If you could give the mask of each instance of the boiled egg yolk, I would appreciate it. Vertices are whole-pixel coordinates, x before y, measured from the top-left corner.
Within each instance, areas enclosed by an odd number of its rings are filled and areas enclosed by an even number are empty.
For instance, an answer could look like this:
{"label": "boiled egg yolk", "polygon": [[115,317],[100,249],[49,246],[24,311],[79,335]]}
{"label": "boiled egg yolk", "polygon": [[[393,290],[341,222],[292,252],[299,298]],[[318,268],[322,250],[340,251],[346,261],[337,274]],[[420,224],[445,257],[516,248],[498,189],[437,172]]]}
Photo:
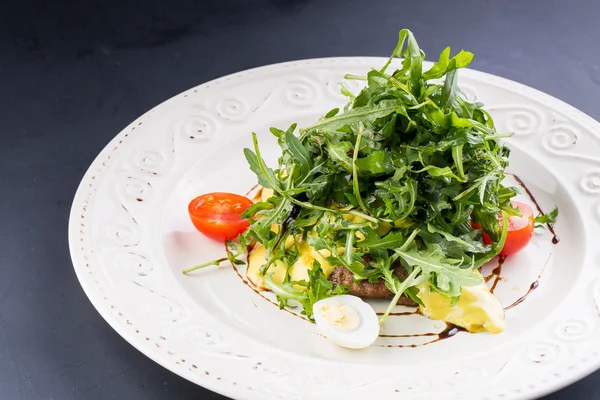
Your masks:
{"label": "boiled egg yolk", "polygon": [[359,349],[367,347],[374,343],[379,334],[380,328],[378,318],[373,308],[368,304],[358,297],[350,295],[341,295],[317,301],[313,307],[313,314],[317,325],[325,337],[334,343],[342,347],[353,349]]}
{"label": "boiled egg yolk", "polygon": [[352,331],[358,328],[361,323],[361,319],[356,309],[346,304],[335,303],[328,305],[322,305],[319,309],[324,320],[333,327],[342,331]]}

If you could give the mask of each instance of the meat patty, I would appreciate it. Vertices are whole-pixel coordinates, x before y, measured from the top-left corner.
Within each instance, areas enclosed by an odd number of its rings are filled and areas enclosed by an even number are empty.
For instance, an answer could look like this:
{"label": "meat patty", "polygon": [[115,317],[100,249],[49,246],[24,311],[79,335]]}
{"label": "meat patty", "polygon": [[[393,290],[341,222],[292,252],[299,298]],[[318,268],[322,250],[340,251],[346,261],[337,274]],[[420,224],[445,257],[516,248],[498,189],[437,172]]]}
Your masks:
{"label": "meat patty", "polygon": [[[358,283],[354,282],[353,277],[353,273],[349,270],[341,266],[337,266],[328,279],[338,285],[350,286],[350,290],[349,294],[360,297],[371,298],[392,298],[393,294],[385,285],[384,281],[382,279],[378,282],[374,282],[362,281]],[[412,299],[403,295],[400,298],[397,304],[407,306],[418,306]],[[401,279],[405,279],[407,275],[403,267],[399,266],[394,271]]]}

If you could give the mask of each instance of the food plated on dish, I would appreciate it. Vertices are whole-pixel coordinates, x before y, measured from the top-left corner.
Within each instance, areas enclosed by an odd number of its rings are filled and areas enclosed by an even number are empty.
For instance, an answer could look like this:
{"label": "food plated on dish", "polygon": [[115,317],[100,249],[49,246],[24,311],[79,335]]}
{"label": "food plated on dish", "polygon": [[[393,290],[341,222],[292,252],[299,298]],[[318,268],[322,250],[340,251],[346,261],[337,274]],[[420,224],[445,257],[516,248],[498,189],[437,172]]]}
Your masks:
{"label": "food plated on dish", "polygon": [[[281,307],[299,307],[309,320],[316,322],[326,337],[342,347],[361,348],[371,345],[385,328],[385,321],[396,305],[417,307],[422,315],[468,331],[498,333],[505,329],[504,308],[488,288],[479,268],[498,256],[507,257],[527,247],[536,226],[553,223],[558,211],[535,216],[531,206],[513,200],[519,189],[503,185],[511,151],[501,141],[512,133],[497,132],[491,116],[480,103],[467,102],[458,85],[458,70],[469,65],[474,55],[463,50],[452,57],[447,47],[430,69],[423,71],[424,56],[410,30],[401,30],[398,44],[388,62],[364,76],[349,75],[345,79],[366,81],[366,87],[358,94],[341,87],[349,102],[342,109],[332,109],[311,126],[298,129],[295,124],[285,130],[270,128],[282,151],[275,169],[265,164],[255,133],[252,148],[243,150],[251,170],[256,174],[259,186],[252,199],[231,193],[207,193],[189,203],[189,214],[196,228],[207,236],[227,243],[227,256],[186,270],[185,274],[220,262],[247,263],[246,276],[256,289],[274,292]],[[389,306],[379,317],[364,298],[389,298]],[[403,57],[402,66],[396,70],[388,70],[393,57]]]}
{"label": "food plated on dish", "polygon": [[[69,226],[69,240],[74,268],[86,294],[108,323],[131,344],[163,366],[196,383],[231,398],[265,399],[328,398],[339,396],[359,400],[365,396],[488,399],[537,398],[570,383],[600,367],[597,309],[600,302],[600,271],[595,240],[600,231],[598,184],[599,124],[576,109],[544,93],[503,78],[466,68],[459,70],[459,86],[468,102],[482,102],[493,118],[495,131],[500,135],[516,132],[513,137],[500,139],[510,148],[509,164],[504,171],[503,186],[520,188],[521,193],[509,199],[530,205],[535,216],[558,206],[560,214],[554,227],[561,238],[559,245],[551,229],[536,229],[526,247],[513,255],[495,257],[480,269],[483,280],[504,309],[504,331],[469,333],[453,324],[427,318],[414,306],[395,305],[382,324],[378,323],[396,294],[385,293],[383,298],[366,298],[372,292],[350,292],[353,284],[365,283],[344,271],[342,285],[335,284],[333,272],[323,283],[325,291],[309,292],[297,281],[292,286],[297,300],[289,299],[282,311],[275,291],[260,289],[248,279],[248,252],[259,242],[268,253],[269,242],[242,238],[262,216],[241,218],[241,210],[266,201],[264,215],[275,209],[280,195],[268,188],[258,197],[257,179],[244,156],[244,147],[256,154],[251,133],[256,131],[262,160],[284,184],[288,166],[281,173],[277,158],[283,153],[269,127],[287,128],[296,121],[299,125],[293,133],[311,153],[302,129],[316,124],[331,109],[344,107],[346,100],[339,90],[341,84],[357,99],[368,80],[344,80],[345,73],[366,77],[371,70],[380,71],[388,57],[340,57],[289,62],[239,72],[187,90],[136,119],[112,140],[90,166],[74,198]],[[325,304],[326,319],[336,321],[336,332],[348,333],[340,344],[356,347],[372,340],[372,326],[380,333],[374,344],[359,351],[336,346],[312,305],[314,324],[302,313],[310,293],[327,293],[329,282],[341,293],[321,299],[341,303],[345,296],[354,296],[354,304]],[[211,192],[238,193],[241,207],[229,211],[221,201],[191,208],[201,230],[214,225],[216,235],[232,235],[228,255],[224,250],[225,238],[210,240],[192,225],[188,208],[192,199]],[[371,218],[382,219],[370,198],[369,182],[357,163],[360,193]],[[414,217],[416,252],[421,255],[429,229]],[[389,233],[402,233],[402,243],[387,251],[392,257],[402,247],[413,231],[394,224]],[[351,250],[355,253],[368,253],[359,243],[368,240],[368,230],[361,227]],[[409,159],[411,171],[406,177],[434,178]],[[184,275],[180,272],[201,263],[215,264],[220,257],[225,262]],[[403,69],[401,58],[393,59],[385,74]],[[360,304],[375,311],[377,323],[357,309]],[[364,129],[357,160],[369,156],[362,142],[367,134]],[[359,337],[349,337],[359,330],[356,314],[367,327]],[[463,168],[468,168],[468,145],[463,145]],[[398,261],[407,274],[413,271],[402,256]],[[289,214],[274,221],[273,236]],[[495,246],[485,242],[485,235],[473,235],[482,246]],[[464,192],[473,183],[465,170]],[[376,229],[384,223],[370,226],[382,239],[388,235]],[[346,248],[345,241],[335,236],[336,248]],[[434,64],[424,60],[421,68],[426,73]],[[365,255],[366,271],[376,267]],[[301,194],[290,194],[295,200],[306,201]],[[445,77],[425,84],[445,83]],[[410,294],[400,296],[400,304],[410,298]],[[347,155],[354,157],[355,141]]]}

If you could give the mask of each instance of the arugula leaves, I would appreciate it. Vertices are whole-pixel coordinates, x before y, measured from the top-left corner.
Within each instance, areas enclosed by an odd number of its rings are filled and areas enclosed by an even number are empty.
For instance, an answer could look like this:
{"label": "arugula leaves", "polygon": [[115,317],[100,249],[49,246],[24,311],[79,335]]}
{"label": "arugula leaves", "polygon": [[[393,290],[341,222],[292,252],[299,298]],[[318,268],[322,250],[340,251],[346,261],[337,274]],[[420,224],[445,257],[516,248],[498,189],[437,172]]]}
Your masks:
{"label": "arugula leaves", "polygon": [[546,214],[541,214],[534,218],[535,228],[542,228],[547,224],[554,224],[556,221],[557,216],[558,218],[558,209],[556,206],[550,213]]}
{"label": "arugula leaves", "polygon": [[[416,286],[428,280],[432,289],[455,300],[461,295],[461,287],[481,284],[482,280],[477,268],[500,252],[508,231],[498,223],[499,212],[506,217],[515,212],[509,201],[516,191],[501,185],[510,151],[499,139],[509,135],[497,135],[490,115],[479,104],[466,101],[458,86],[458,70],[470,64],[474,54],[462,50],[452,57],[448,46],[428,71],[423,71],[424,54],[410,30],[400,30],[397,46],[386,64],[379,70],[372,70],[364,77],[351,75],[346,78],[366,80],[367,86],[358,94],[350,93],[344,86],[341,92],[349,98],[345,108],[331,110],[313,125],[296,131],[295,124],[285,131],[271,127],[282,150],[276,169],[270,169],[262,158],[256,135],[252,135],[255,149],[243,151],[261,186],[274,189],[274,196],[266,202],[257,203],[244,214],[250,221],[250,228],[239,238],[242,243],[260,242],[267,248],[268,265],[279,259],[291,266],[301,255],[298,245],[284,246],[290,236],[298,243],[304,241],[323,254],[330,264],[342,266],[352,271],[355,280],[383,281],[395,296],[383,320],[403,293],[418,301]],[[323,298],[343,293],[347,290],[327,280],[316,260],[307,281],[292,282],[288,273],[280,285],[265,275],[265,282],[277,296],[282,307],[299,303],[310,318],[314,303]],[[494,243],[488,246],[483,245],[480,231],[472,229],[471,221],[478,223],[491,236]],[[403,58],[400,69],[387,71],[394,56]],[[535,219],[538,224],[553,222],[556,212]],[[405,269],[404,280],[395,271]]]}
{"label": "arugula leaves", "polygon": [[303,309],[303,314],[307,316],[311,321],[314,321],[313,314],[313,304],[322,299],[347,293],[349,288],[341,285],[334,285],[332,281],[327,280],[318,262],[316,260],[313,268],[308,271],[309,279],[308,281],[283,282],[282,284],[276,284],[272,279],[270,275],[265,276],[265,282],[268,288],[275,293],[280,303],[280,308],[289,307],[293,307],[296,305],[289,301],[293,301],[300,304]]}

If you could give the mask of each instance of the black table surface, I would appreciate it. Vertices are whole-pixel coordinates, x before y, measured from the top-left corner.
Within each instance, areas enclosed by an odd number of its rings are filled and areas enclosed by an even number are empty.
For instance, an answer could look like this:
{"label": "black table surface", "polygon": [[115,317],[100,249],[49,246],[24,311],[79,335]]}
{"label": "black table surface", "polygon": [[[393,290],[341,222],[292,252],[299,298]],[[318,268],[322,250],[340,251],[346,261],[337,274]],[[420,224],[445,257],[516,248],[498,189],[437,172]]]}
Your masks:
{"label": "black table surface", "polygon": [[[599,0],[460,1],[256,0],[108,2],[104,1],[3,1],[0,5],[0,399],[224,399],[175,375],[136,351],[101,318],[84,294],[74,274],[68,250],[67,231],[69,208],[80,179],[97,154],[124,126],[150,108],[184,90],[217,77],[261,65],[304,58],[354,55],[387,56],[394,46],[399,27],[413,29],[422,47],[435,56],[447,45],[475,52],[474,68],[524,83],[565,101],[600,120],[600,86],[600,4]],[[600,371],[546,398],[550,400],[600,398]]]}

